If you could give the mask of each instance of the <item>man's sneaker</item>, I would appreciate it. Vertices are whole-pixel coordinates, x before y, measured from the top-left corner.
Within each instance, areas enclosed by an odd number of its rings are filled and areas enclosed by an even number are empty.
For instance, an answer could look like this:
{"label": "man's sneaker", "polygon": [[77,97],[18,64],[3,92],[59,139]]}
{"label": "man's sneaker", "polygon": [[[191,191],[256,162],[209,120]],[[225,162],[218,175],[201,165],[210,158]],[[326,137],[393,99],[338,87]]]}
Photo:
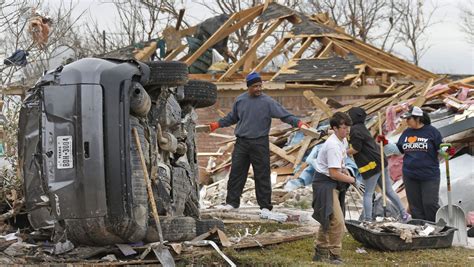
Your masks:
{"label": "man's sneaker", "polygon": [[228,211],[238,209],[233,206],[229,204],[224,204],[226,205],[218,205],[217,204],[216,209],[226,210]]}
{"label": "man's sneaker", "polygon": [[401,217],[401,221],[404,223],[405,223],[411,220],[411,218],[412,218],[410,214],[405,212]]}
{"label": "man's sneaker", "polygon": [[343,264],[344,263],[341,257],[342,256],[331,254],[333,253],[330,253],[328,262],[332,264],[339,265],[339,264]]}
{"label": "man's sneaker", "polygon": [[312,260],[316,262],[320,262],[327,261],[329,257],[329,253],[328,249],[316,248],[315,249],[315,253],[312,259]]}
{"label": "man's sneaker", "polygon": [[260,218],[264,219],[268,219],[271,215],[271,211],[269,209],[265,208],[263,208],[262,210],[261,208],[260,217]]}

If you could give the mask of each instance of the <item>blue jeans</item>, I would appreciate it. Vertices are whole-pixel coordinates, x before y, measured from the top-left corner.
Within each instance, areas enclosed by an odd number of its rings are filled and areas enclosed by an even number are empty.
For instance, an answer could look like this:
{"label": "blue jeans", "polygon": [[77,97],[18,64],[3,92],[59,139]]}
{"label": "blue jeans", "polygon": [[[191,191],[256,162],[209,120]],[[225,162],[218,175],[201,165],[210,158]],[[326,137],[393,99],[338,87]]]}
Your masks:
{"label": "blue jeans", "polygon": [[[381,171],[367,179],[363,180],[365,186],[365,190],[363,200],[363,204],[364,210],[363,215],[363,219],[368,221],[372,221],[373,197],[375,190],[376,185],[379,184],[380,188],[382,187]],[[403,216],[406,211],[402,204],[400,199],[392,188],[392,184],[390,176],[387,168],[385,168],[385,174],[386,194],[388,198],[397,208],[400,213],[400,217]]]}

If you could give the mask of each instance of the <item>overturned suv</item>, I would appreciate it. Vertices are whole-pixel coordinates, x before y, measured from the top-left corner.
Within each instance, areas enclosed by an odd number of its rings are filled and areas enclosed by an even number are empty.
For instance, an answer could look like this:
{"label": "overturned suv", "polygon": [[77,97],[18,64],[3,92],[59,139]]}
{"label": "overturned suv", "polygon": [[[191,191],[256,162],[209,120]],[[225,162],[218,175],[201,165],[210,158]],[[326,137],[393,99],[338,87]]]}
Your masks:
{"label": "overturned suv", "polygon": [[51,228],[77,244],[112,244],[116,243],[158,240],[155,224],[151,217],[142,165],[132,129],[136,129],[149,173],[165,239],[174,241],[190,239],[214,226],[222,227],[222,221],[200,219],[197,177],[198,173],[195,142],[196,108],[211,106],[215,103],[217,96],[216,86],[211,83],[197,80],[188,80],[187,66],[183,63],[158,61],[147,63],[108,59],[86,58],[47,72],[29,92],[23,103],[20,113],[19,145],[19,161],[24,182],[24,188],[29,221],[34,229]]}

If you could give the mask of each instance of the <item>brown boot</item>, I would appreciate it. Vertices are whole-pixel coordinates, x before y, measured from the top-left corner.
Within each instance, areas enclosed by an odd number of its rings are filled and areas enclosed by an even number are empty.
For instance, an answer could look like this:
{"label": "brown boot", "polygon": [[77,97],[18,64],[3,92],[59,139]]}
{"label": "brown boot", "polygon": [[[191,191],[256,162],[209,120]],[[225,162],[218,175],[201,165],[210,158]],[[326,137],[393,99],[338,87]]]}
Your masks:
{"label": "brown boot", "polygon": [[312,260],[316,262],[319,262],[328,261],[329,257],[329,250],[324,248],[320,248],[316,247],[315,249],[315,253]]}

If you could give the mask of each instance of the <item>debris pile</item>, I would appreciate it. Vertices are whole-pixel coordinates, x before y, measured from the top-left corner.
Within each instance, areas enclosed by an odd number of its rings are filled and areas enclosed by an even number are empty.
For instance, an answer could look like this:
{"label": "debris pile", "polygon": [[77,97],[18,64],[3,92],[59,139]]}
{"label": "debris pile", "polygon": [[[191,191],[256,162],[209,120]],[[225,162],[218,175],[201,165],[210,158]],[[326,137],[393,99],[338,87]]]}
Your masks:
{"label": "debris pile", "polygon": [[[396,142],[400,133],[406,128],[406,123],[399,117],[413,105],[421,106],[423,110],[429,112],[433,125],[439,129],[445,141],[453,143],[458,155],[465,153],[470,141],[474,138],[474,124],[468,122],[474,119],[474,86],[470,83],[474,82],[474,77],[448,82],[446,78],[430,79],[425,82],[403,81],[395,81],[381,94],[368,96],[355,102],[345,105],[340,104],[326,98],[319,98],[310,91],[304,92],[305,97],[314,104],[315,112],[302,119],[316,129],[319,135],[309,135],[285,125],[278,125],[270,130],[270,142],[272,177],[274,192],[272,200],[277,204],[288,201],[295,202],[295,192],[289,192],[299,187],[311,185],[311,176],[305,173],[311,170],[312,160],[316,157],[310,153],[327,139],[328,117],[337,111],[347,112],[351,107],[360,107],[365,109],[368,114],[366,124],[367,128],[375,135],[377,131],[377,123],[379,118],[384,124],[384,133]],[[222,203],[225,198],[226,180],[229,176],[231,164],[231,154],[235,138],[228,136],[216,153],[210,157],[206,168],[200,170],[205,173],[210,184],[204,187],[205,193],[202,194],[205,206],[210,206]],[[399,180],[401,175],[401,156],[390,156],[389,160],[391,176],[395,180]],[[253,181],[249,179],[244,189],[243,203],[256,203],[253,191],[254,186]],[[404,197],[403,183],[396,183],[398,192]],[[461,124],[454,130],[451,126]],[[387,149],[386,153],[389,157],[391,152]],[[376,113],[382,111],[380,118]],[[285,186],[288,182],[293,186]],[[311,195],[309,190],[305,196]],[[249,176],[253,175],[250,169]]]}

